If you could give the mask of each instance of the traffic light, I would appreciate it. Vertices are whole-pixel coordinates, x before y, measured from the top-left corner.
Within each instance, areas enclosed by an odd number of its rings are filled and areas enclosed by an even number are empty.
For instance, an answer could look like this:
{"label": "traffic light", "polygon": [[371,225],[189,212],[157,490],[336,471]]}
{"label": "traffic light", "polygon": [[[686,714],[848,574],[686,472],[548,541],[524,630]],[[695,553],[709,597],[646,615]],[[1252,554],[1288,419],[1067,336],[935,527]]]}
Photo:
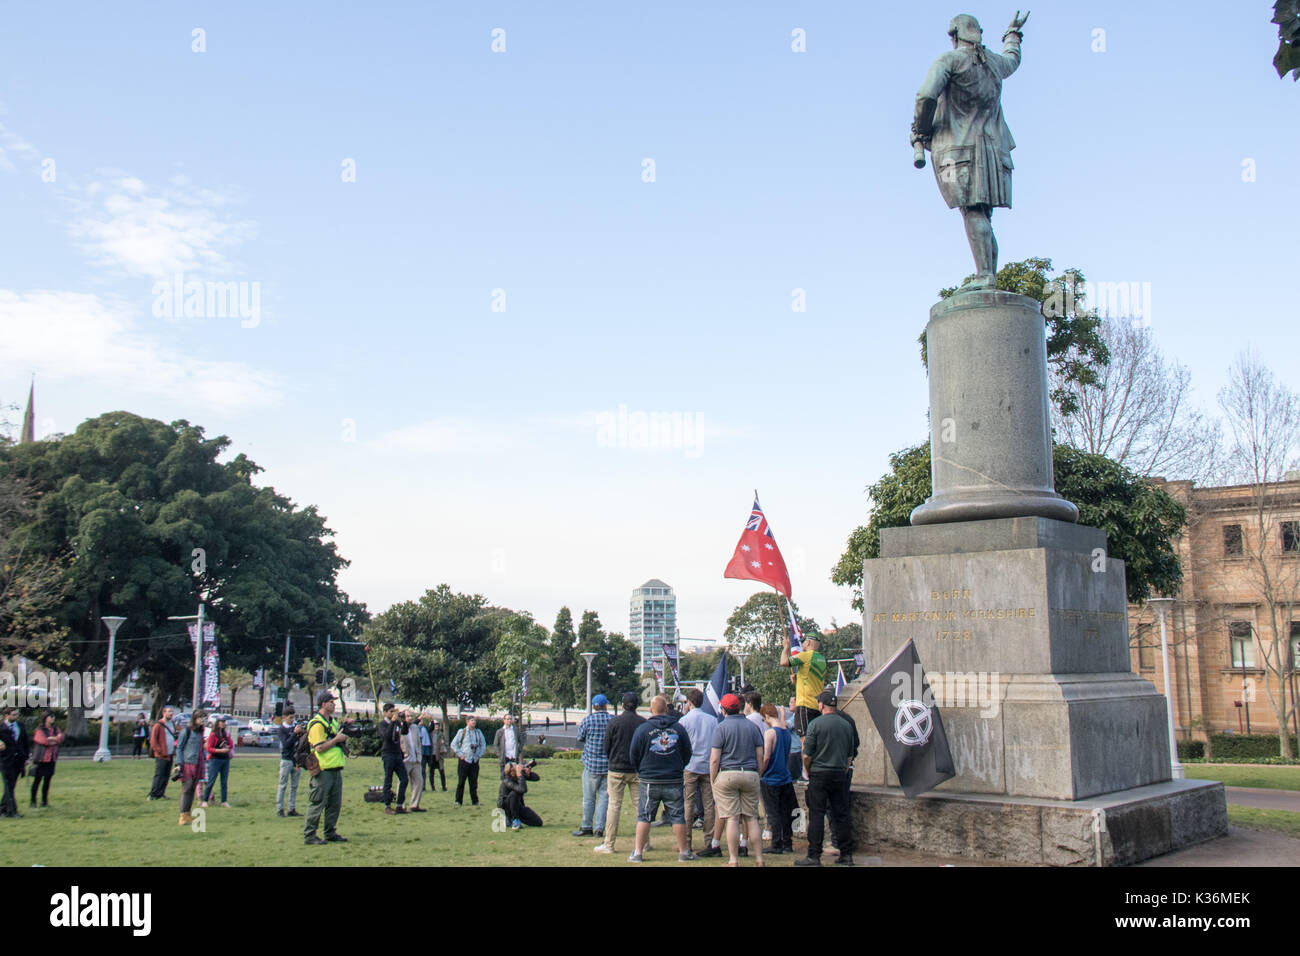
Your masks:
{"label": "traffic light", "polygon": [[327,672],[322,668],[316,670],[316,683],[328,686],[335,684],[335,672],[331,670]]}

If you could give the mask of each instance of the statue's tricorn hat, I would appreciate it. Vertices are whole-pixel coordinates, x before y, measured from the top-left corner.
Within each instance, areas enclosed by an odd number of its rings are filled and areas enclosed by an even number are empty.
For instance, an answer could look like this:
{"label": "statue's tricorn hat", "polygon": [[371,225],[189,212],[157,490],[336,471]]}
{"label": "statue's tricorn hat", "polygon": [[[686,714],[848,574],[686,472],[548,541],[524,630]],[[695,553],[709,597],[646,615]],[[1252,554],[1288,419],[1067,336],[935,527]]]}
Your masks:
{"label": "statue's tricorn hat", "polygon": [[947,34],[957,40],[963,40],[978,45],[982,42],[982,30],[977,19],[973,16],[968,14],[959,14],[952,19]]}

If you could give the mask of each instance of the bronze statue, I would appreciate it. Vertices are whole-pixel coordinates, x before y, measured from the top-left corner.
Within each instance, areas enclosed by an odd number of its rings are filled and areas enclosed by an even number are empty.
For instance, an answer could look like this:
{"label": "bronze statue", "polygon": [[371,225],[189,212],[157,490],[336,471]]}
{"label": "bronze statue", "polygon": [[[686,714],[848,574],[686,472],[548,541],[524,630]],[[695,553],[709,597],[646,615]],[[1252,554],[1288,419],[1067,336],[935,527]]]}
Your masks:
{"label": "bronze statue", "polygon": [[1021,58],[1022,27],[1030,15],[1017,13],[1003,36],[1004,48],[1000,56],[982,45],[982,30],[975,17],[965,14],[953,17],[948,30],[954,49],[941,55],[931,66],[917,94],[911,140],[915,150],[914,163],[919,169],[925,165],[924,149],[930,149],[939,190],[950,208],[960,207],[978,275],[965,289],[995,288],[998,251],[990,220],[994,206],[1011,208],[1012,150],[1016,146],[1003,116],[1000,101],[1002,81],[1018,68]]}

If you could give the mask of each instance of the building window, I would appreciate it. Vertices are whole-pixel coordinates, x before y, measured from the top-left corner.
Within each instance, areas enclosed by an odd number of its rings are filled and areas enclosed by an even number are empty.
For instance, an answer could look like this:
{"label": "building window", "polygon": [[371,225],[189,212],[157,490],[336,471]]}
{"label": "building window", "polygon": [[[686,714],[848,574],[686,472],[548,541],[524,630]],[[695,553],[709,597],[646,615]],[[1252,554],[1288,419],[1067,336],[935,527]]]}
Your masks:
{"label": "building window", "polygon": [[1283,521],[1281,525],[1281,537],[1282,549],[1284,553],[1300,553],[1300,522],[1294,521]]}
{"label": "building window", "polygon": [[1290,638],[1291,660],[1290,666],[1292,670],[1300,669],[1300,621],[1293,621],[1290,625]]}
{"label": "building window", "polygon": [[1224,556],[1241,556],[1244,552],[1244,546],[1242,530],[1242,526],[1238,524],[1232,524],[1223,526]]}
{"label": "building window", "polygon": [[1154,669],[1154,646],[1152,636],[1152,627],[1148,624],[1140,624],[1137,628],[1137,635],[1138,661],[1140,669]]}
{"label": "building window", "polygon": [[1246,622],[1234,622],[1230,624],[1230,635],[1232,666],[1236,668],[1251,668],[1255,667],[1254,650],[1251,625]]}

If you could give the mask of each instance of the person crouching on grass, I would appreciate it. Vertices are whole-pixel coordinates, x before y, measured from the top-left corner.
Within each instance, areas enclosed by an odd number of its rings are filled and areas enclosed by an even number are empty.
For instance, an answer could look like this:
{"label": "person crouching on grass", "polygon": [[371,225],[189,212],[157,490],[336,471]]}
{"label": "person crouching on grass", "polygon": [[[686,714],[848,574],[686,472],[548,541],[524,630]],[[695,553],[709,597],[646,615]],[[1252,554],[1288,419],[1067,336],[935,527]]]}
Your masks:
{"label": "person crouching on grass", "polygon": [[520,830],[522,826],[541,827],[543,822],[539,815],[524,804],[524,796],[527,792],[527,781],[536,781],[540,779],[539,775],[532,771],[529,765],[509,761],[503,766],[501,783],[497,803],[498,808],[504,811],[513,831]]}

